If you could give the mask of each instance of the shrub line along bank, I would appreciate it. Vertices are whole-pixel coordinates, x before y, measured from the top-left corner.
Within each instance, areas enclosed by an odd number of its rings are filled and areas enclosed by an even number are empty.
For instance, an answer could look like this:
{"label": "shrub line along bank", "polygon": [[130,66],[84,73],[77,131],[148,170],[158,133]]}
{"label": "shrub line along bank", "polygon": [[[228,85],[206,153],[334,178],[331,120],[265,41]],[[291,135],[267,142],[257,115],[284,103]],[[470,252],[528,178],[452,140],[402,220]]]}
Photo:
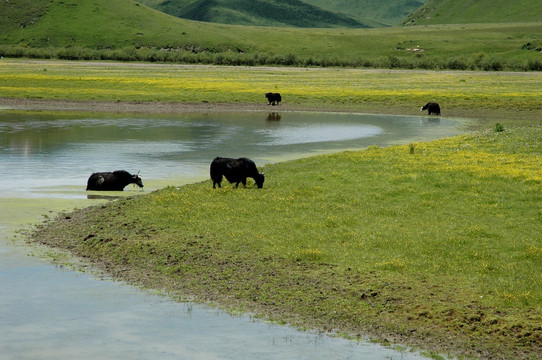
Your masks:
{"label": "shrub line along bank", "polygon": [[479,54],[471,56],[436,57],[428,58],[408,58],[390,55],[370,58],[343,59],[331,56],[319,57],[294,55],[296,54],[276,55],[233,53],[229,52],[221,53],[196,52],[188,50],[175,50],[144,48],[140,49],[132,48],[127,48],[115,50],[98,50],[83,48],[31,48],[9,45],[0,45],[0,53],[7,58],[75,60],[87,60],[160,63],[183,64],[204,64],[235,66],[275,66],[298,67],[326,67],[398,69],[451,70],[514,71],[542,71],[542,60],[533,59],[523,60],[511,60]]}

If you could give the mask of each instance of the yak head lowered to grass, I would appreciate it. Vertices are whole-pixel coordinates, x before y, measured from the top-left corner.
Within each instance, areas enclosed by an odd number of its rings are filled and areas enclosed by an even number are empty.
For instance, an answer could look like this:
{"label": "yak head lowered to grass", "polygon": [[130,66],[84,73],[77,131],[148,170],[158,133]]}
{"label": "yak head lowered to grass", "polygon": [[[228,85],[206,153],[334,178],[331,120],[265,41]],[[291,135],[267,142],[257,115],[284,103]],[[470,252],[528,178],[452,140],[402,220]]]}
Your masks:
{"label": "yak head lowered to grass", "polygon": [[137,174],[133,175],[128,172],[124,170],[118,170],[111,172],[101,172],[93,173],[89,178],[87,182],[87,186],[86,190],[105,191],[123,191],[124,187],[132,183],[137,185],[141,188],[143,187],[142,178]]}
{"label": "yak head lowered to grass", "polygon": [[221,182],[224,176],[231,183],[236,183],[235,187],[238,187],[239,183],[242,183],[245,187],[247,177],[253,178],[258,188],[262,188],[265,180],[265,174],[259,173],[255,164],[253,161],[247,158],[240,158],[236,159],[230,158],[216,157],[212,162],[210,166],[210,176],[213,181],[213,189],[218,184],[219,189],[221,186]]}

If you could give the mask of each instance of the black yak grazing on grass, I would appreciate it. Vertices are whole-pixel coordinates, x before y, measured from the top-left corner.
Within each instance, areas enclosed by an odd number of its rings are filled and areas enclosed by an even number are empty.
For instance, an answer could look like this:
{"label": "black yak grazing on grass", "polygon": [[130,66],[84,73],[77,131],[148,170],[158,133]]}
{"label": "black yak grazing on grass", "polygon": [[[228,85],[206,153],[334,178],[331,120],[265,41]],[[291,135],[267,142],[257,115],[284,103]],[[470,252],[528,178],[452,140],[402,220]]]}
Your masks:
{"label": "black yak grazing on grass", "polygon": [[258,188],[262,188],[265,178],[264,174],[260,174],[254,162],[247,158],[241,158],[237,159],[229,158],[216,157],[212,162],[210,166],[210,176],[213,181],[213,189],[218,184],[219,189],[221,186],[221,182],[224,175],[230,183],[236,183],[235,187],[238,187],[239,183],[242,183],[245,187],[247,177],[253,178]]}
{"label": "black yak grazing on grass", "polygon": [[438,103],[432,102],[430,102],[423,106],[420,111],[428,110],[428,115],[432,115],[432,114],[436,115],[440,115],[441,113],[440,107]]}
{"label": "black yak grazing on grass", "polygon": [[277,105],[282,101],[280,93],[272,93],[270,92],[265,94],[265,97],[268,99],[269,103],[268,105]]}
{"label": "black yak grazing on grass", "polygon": [[87,182],[87,186],[86,190],[109,191],[123,191],[124,187],[129,184],[133,183],[137,185],[141,188],[143,187],[142,178],[137,174],[133,175],[126,171],[122,170],[118,170],[113,172],[101,172],[93,173],[89,178]]}

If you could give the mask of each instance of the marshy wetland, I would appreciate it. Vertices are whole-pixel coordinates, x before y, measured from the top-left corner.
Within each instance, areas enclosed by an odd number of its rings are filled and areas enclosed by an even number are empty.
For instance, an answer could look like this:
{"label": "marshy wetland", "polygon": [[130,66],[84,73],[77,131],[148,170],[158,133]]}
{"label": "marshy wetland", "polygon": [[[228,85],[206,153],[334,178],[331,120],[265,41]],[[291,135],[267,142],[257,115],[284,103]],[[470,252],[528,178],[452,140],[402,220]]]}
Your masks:
{"label": "marshy wetland", "polygon": [[[215,155],[249,156],[262,166],[268,163],[345,149],[433,139],[457,134],[459,123],[453,120],[422,117],[377,116],[329,113],[234,113],[158,115],[33,112],[5,111],[0,112],[0,162],[4,177],[17,180],[0,184],[2,239],[1,243],[2,323],[0,347],[4,356],[43,359],[75,356],[81,359],[107,357],[174,358],[230,359],[256,356],[261,359],[282,359],[294,355],[296,359],[325,359],[331,357],[345,359],[393,358],[416,359],[419,355],[399,352],[380,346],[341,340],[253,321],[248,317],[232,317],[221,312],[185,303],[176,304],[162,297],[115,282],[93,278],[92,273],[82,273],[70,270],[68,258],[50,252],[46,259],[55,259],[56,266],[37,256],[29,258],[25,253],[48,254],[37,249],[29,250],[13,235],[16,229],[62,210],[99,204],[107,199],[145,194],[167,185],[178,186],[207,178],[209,163]],[[87,177],[91,172],[124,168],[142,175],[145,186],[143,191],[129,185],[123,193],[84,192]],[[268,186],[276,186],[271,175]]]}
{"label": "marshy wetland", "polygon": [[[179,120],[194,108],[210,116],[220,109],[258,112],[254,121],[264,126],[241,140],[266,148],[281,147],[288,150],[264,157],[260,151],[249,154],[266,173],[265,189],[252,188],[212,190],[205,165],[201,165],[201,175],[185,177],[183,170],[191,146],[160,147],[156,141],[149,141],[149,148],[160,152],[152,161],[132,146],[119,144],[121,160],[138,158],[125,166],[132,172],[140,170],[146,187],[143,193],[128,187],[119,201],[97,199],[83,190],[89,168],[65,178],[65,185],[52,181],[30,186],[19,179],[29,192],[23,202],[9,197],[15,188],[4,189],[2,201],[10,211],[1,213],[9,230],[75,206],[82,208],[39,226],[33,240],[69,250],[74,254],[91,260],[108,274],[145,287],[164,290],[173,298],[194,298],[236,312],[250,313],[303,328],[337,331],[347,337],[369,337],[385,343],[389,341],[441,352],[485,358],[536,358],[540,352],[540,256],[541,252],[540,187],[541,178],[540,73],[514,73],[371,71],[335,69],[295,69],[195,67],[16,61],[3,63],[0,71],[6,107],[33,109],[46,116],[42,109],[130,109],[138,111],[117,134],[127,133],[140,147],[145,144],[134,131],[142,113],[153,113],[159,124],[172,118],[155,114],[177,112]],[[355,139],[357,129],[343,123],[338,131],[344,144],[324,136],[334,133],[327,128],[305,130],[326,145],[326,149],[307,148],[315,144],[283,131],[289,121],[286,114],[306,109],[345,112],[372,112],[417,115],[395,118],[429,129],[439,128],[450,117],[469,117],[457,131],[482,130],[471,134],[427,142],[434,137],[405,139],[388,148],[372,146],[369,140],[387,134],[379,124],[368,123],[363,132],[373,137]],[[27,144],[26,149],[40,148],[58,135],[71,139],[61,128],[67,123],[78,124],[77,116],[61,114],[57,131],[51,131],[41,142]],[[280,84],[284,84],[284,104],[277,108],[262,104],[264,92]],[[418,111],[429,98],[440,101],[444,113],[439,124]],[[3,252],[24,254],[28,249],[18,237]],[[77,147],[72,144],[64,150],[50,146],[68,162]],[[186,157],[174,160],[176,177],[171,177],[171,155],[177,151]],[[155,168],[156,176],[146,176],[145,163],[164,164]],[[116,114],[98,126],[125,121]],[[99,141],[104,152],[111,152],[111,142]],[[19,218],[15,209],[36,209]],[[327,113],[342,119],[358,115]],[[269,110],[280,113],[281,119],[269,115]],[[181,135],[170,127],[165,133]],[[37,157],[47,161],[47,156],[41,151]],[[246,226],[231,229],[232,223]],[[353,149],[369,146],[364,152]],[[85,207],[96,201],[98,207]]]}

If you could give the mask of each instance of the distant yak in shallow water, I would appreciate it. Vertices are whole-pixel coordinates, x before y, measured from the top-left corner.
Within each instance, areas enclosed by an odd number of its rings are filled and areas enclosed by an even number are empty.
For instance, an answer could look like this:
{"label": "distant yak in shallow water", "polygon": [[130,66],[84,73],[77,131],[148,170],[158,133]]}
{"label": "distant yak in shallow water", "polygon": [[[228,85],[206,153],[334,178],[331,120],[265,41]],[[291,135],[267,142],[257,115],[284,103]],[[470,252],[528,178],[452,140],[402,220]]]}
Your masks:
{"label": "distant yak in shallow water", "polygon": [[441,113],[440,107],[438,103],[434,102],[430,102],[426,104],[426,105],[422,107],[420,111],[428,110],[428,115],[432,115],[432,114],[436,115],[440,115]]}
{"label": "distant yak in shallow water", "polygon": [[216,157],[212,162],[210,166],[210,176],[213,181],[213,189],[217,184],[220,189],[223,176],[231,183],[236,183],[235,187],[238,187],[239,183],[242,183],[245,187],[247,177],[253,178],[258,188],[262,188],[265,180],[264,174],[259,173],[255,164],[253,161],[247,158],[240,158],[236,159],[230,158]]}
{"label": "distant yak in shallow water", "polygon": [[93,173],[89,178],[87,182],[87,186],[86,190],[105,191],[122,191],[129,184],[133,183],[137,185],[141,188],[143,187],[142,178],[137,174],[133,175],[126,171],[122,170],[118,170],[113,172],[101,172]]}
{"label": "distant yak in shallow water", "polygon": [[273,93],[269,92],[265,94],[265,97],[268,99],[269,103],[268,105],[280,105],[278,104],[282,101],[280,93]]}

